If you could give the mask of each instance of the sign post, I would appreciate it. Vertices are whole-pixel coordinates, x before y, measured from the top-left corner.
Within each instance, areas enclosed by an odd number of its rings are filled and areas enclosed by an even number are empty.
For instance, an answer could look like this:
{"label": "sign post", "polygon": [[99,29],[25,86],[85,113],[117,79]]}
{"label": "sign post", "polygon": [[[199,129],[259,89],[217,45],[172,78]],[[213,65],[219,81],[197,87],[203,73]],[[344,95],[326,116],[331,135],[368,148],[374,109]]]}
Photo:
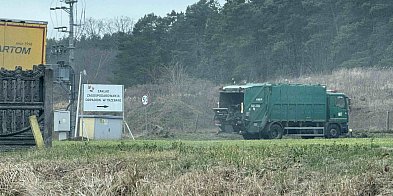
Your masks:
{"label": "sign post", "polygon": [[[143,95],[142,98],[142,104],[145,106],[147,106],[149,102],[149,98],[148,95]],[[148,130],[148,126],[147,117],[148,119],[147,114],[147,110],[146,108],[148,107],[144,107],[145,119],[145,132],[149,131]]]}
{"label": "sign post", "polygon": [[[125,118],[124,117],[124,85],[115,85],[93,84],[83,84],[83,97],[82,112],[102,112],[100,113],[111,112],[122,113],[122,126],[124,126]],[[83,120],[82,121],[82,131],[86,131]],[[124,127],[122,129],[124,133]]]}

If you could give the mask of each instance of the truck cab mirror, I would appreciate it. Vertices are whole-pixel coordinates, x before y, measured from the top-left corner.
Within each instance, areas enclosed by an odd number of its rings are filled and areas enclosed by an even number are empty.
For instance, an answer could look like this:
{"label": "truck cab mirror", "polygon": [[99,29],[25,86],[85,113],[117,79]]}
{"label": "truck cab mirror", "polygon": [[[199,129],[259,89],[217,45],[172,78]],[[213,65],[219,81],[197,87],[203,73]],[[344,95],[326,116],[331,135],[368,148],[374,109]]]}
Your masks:
{"label": "truck cab mirror", "polygon": [[348,96],[346,99],[347,101],[348,109],[351,110],[351,100]]}

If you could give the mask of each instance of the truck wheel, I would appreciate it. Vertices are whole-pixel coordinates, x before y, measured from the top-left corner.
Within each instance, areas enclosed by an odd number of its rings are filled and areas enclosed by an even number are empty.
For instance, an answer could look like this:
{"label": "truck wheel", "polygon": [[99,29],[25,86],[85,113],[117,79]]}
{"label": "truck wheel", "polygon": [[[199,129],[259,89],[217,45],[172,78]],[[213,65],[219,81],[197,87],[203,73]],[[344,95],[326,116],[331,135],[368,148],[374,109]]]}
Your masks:
{"label": "truck wheel", "polygon": [[329,124],[327,131],[325,135],[326,138],[338,138],[340,136],[341,132],[340,128],[339,126],[335,124],[331,124],[330,126]]}
{"label": "truck wheel", "polygon": [[269,133],[269,138],[272,139],[281,139],[283,135],[283,131],[282,127],[278,124],[274,124],[270,126]]}

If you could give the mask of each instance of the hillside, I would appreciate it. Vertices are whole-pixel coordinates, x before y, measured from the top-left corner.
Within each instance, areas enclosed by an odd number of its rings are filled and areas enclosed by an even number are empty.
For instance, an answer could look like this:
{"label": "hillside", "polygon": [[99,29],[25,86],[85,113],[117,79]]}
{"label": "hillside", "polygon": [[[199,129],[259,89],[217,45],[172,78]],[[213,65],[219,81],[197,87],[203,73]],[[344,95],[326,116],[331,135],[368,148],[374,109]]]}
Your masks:
{"label": "hillside", "polygon": [[[213,122],[213,113],[212,108],[215,107],[218,100],[218,91],[219,87],[208,81],[192,79],[188,79],[178,83],[166,83],[159,85],[140,85],[128,88],[126,92],[126,116],[128,123],[132,125],[137,134],[144,134],[146,129],[146,122],[148,125],[147,129],[154,132],[158,131],[167,134],[174,131],[192,132],[201,129],[215,129]],[[335,71],[328,75],[324,74],[316,74],[289,79],[287,78],[280,79],[270,82],[280,82],[303,83],[323,84],[327,85],[329,89],[335,89],[350,96],[352,102],[350,117],[350,128],[356,131],[381,131],[386,129],[386,119],[387,111],[392,111],[393,105],[393,86],[392,69],[366,69],[355,68],[351,69],[343,69]],[[151,98],[151,104],[146,107],[142,105],[140,98],[143,94],[148,94]]]}

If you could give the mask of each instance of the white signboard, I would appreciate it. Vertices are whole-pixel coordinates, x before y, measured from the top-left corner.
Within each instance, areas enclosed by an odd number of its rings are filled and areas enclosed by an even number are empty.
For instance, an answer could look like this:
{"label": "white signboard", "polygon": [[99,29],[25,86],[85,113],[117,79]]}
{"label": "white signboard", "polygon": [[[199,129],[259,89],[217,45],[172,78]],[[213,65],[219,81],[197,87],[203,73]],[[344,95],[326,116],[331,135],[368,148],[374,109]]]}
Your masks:
{"label": "white signboard", "polygon": [[91,84],[83,84],[83,111],[96,111],[119,112],[123,112],[123,85],[111,85]]}
{"label": "white signboard", "polygon": [[143,105],[147,105],[149,103],[148,98],[148,97],[149,96],[145,95],[143,96],[142,97],[142,103]]}

